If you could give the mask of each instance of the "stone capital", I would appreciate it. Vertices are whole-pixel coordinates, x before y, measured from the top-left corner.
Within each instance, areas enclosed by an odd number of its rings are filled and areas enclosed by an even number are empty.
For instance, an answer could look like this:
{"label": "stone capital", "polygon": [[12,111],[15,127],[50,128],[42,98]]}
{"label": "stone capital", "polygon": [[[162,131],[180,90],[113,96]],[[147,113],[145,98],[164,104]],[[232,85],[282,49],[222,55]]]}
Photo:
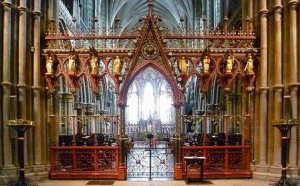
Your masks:
{"label": "stone capital", "polygon": [[288,3],[288,5],[292,8],[296,8],[299,3],[299,0],[290,0]]}
{"label": "stone capital", "polygon": [[272,86],[272,89],[277,90],[283,89],[284,87],[284,85],[282,84],[276,84]]}
{"label": "stone capital", "polygon": [[35,90],[39,91],[43,88],[40,86],[34,85],[36,86],[32,86],[32,89]]}
{"label": "stone capital", "polygon": [[0,84],[4,87],[2,88],[11,88],[12,87],[12,83],[10,82],[3,82]]}
{"label": "stone capital", "polygon": [[300,86],[300,83],[296,82],[292,82],[288,84],[288,88],[290,89],[297,88]]}
{"label": "stone capital", "polygon": [[266,16],[269,12],[269,10],[267,9],[263,9],[258,12],[261,17]]}
{"label": "stone capital", "polygon": [[279,4],[277,6],[276,4],[273,8],[273,10],[282,10],[283,8],[283,6]]}
{"label": "stone capital", "polygon": [[35,16],[41,16],[42,13],[39,11],[32,11],[32,14]]}
{"label": "stone capital", "polygon": [[117,104],[121,109],[125,109],[125,108],[127,105],[127,100],[123,99],[119,99],[118,101],[117,99]]}
{"label": "stone capital", "polygon": [[26,12],[24,13],[29,12],[29,9],[27,7],[23,6],[20,6],[16,8],[20,11],[18,12]]}
{"label": "stone capital", "polygon": [[3,7],[4,5],[4,9],[9,10],[13,7],[13,3],[12,5],[11,1],[5,1],[3,2],[2,3]]}
{"label": "stone capital", "polygon": [[21,89],[22,88],[27,88],[27,85],[25,84],[20,83],[16,85],[18,86],[17,87]]}
{"label": "stone capital", "polygon": [[264,93],[262,92],[267,92],[269,89],[269,87],[260,87],[259,86],[258,91]]}

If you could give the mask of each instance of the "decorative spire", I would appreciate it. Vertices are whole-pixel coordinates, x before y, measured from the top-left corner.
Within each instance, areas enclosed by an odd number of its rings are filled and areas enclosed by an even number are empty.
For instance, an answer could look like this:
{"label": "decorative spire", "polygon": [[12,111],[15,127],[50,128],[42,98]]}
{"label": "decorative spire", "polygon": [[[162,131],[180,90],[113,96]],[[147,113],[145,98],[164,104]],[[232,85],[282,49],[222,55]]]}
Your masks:
{"label": "decorative spire", "polygon": [[148,2],[149,12],[152,13],[153,7],[153,0],[148,0]]}

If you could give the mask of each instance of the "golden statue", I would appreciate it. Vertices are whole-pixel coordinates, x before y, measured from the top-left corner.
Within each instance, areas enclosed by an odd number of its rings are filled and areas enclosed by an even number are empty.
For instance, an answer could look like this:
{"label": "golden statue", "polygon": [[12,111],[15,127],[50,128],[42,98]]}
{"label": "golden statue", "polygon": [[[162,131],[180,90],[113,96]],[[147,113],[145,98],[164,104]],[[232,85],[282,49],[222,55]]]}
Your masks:
{"label": "golden statue", "polygon": [[188,65],[186,60],[185,57],[181,57],[181,59],[179,61],[178,67],[182,75],[186,75],[187,73],[187,71]]}
{"label": "golden statue", "polygon": [[74,75],[75,73],[76,68],[75,64],[76,66],[75,61],[75,54],[74,56],[73,54],[69,56],[68,65],[68,74],[70,75]]}
{"label": "golden statue", "polygon": [[233,55],[229,55],[226,62],[226,74],[231,74],[232,72],[234,61],[234,56]]}
{"label": "golden statue", "polygon": [[210,63],[210,58],[206,55],[203,60],[203,72],[204,74],[208,74],[209,73]]}
{"label": "golden statue", "polygon": [[244,69],[244,72],[245,70],[247,74],[254,74],[253,67],[254,67],[253,62],[252,55],[249,55],[248,58],[246,65]]}
{"label": "golden statue", "polygon": [[122,67],[121,60],[120,61],[119,56],[115,56],[117,57],[113,60],[113,74],[116,75],[120,75]]}
{"label": "golden statue", "polygon": [[47,56],[46,65],[46,70],[47,70],[46,74],[50,75],[53,74],[53,61],[54,61],[52,56]]}
{"label": "golden statue", "polygon": [[98,73],[98,65],[99,67],[98,61],[98,57],[96,55],[92,55],[91,59],[90,60],[91,71],[91,75],[97,75]]}

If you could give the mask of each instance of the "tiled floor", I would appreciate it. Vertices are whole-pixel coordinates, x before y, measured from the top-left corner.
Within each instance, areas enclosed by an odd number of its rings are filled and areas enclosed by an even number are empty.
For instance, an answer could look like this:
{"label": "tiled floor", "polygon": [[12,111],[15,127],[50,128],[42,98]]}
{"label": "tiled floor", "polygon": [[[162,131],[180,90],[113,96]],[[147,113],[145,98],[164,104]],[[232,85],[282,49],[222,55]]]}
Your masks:
{"label": "tiled floor", "polygon": [[[195,185],[199,185],[201,184],[195,183],[187,184],[183,181],[174,181],[176,180],[168,181],[157,181],[153,180],[155,181],[115,181],[112,186],[178,186]],[[245,179],[231,179],[229,180],[209,180],[213,182],[210,184],[202,184],[200,185],[207,186],[269,186],[270,182],[261,180]],[[48,180],[46,181],[37,185],[40,186],[82,186],[86,185],[90,181],[86,180],[80,180],[76,181],[68,180]]]}

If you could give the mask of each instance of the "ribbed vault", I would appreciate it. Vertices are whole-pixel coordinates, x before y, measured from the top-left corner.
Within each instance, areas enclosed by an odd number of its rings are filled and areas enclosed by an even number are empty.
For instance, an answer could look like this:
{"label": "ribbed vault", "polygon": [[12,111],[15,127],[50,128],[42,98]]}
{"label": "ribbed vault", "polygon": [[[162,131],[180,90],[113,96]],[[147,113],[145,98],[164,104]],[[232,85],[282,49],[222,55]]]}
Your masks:
{"label": "ribbed vault", "polygon": [[[201,4],[203,4],[198,0],[189,1],[183,0],[154,0],[153,3],[153,11],[156,15],[162,19],[162,23],[164,27],[171,29],[177,29],[180,23],[180,19],[183,19],[185,26],[190,27],[195,27],[196,21],[195,17],[200,15],[202,10]],[[111,11],[109,16],[111,21],[108,25],[113,28],[114,21],[117,17],[121,19],[121,25],[122,30],[126,29],[129,30],[137,26],[139,19],[143,16],[147,14],[148,10],[148,4],[144,2],[147,0],[114,0],[109,2],[108,6]]]}

